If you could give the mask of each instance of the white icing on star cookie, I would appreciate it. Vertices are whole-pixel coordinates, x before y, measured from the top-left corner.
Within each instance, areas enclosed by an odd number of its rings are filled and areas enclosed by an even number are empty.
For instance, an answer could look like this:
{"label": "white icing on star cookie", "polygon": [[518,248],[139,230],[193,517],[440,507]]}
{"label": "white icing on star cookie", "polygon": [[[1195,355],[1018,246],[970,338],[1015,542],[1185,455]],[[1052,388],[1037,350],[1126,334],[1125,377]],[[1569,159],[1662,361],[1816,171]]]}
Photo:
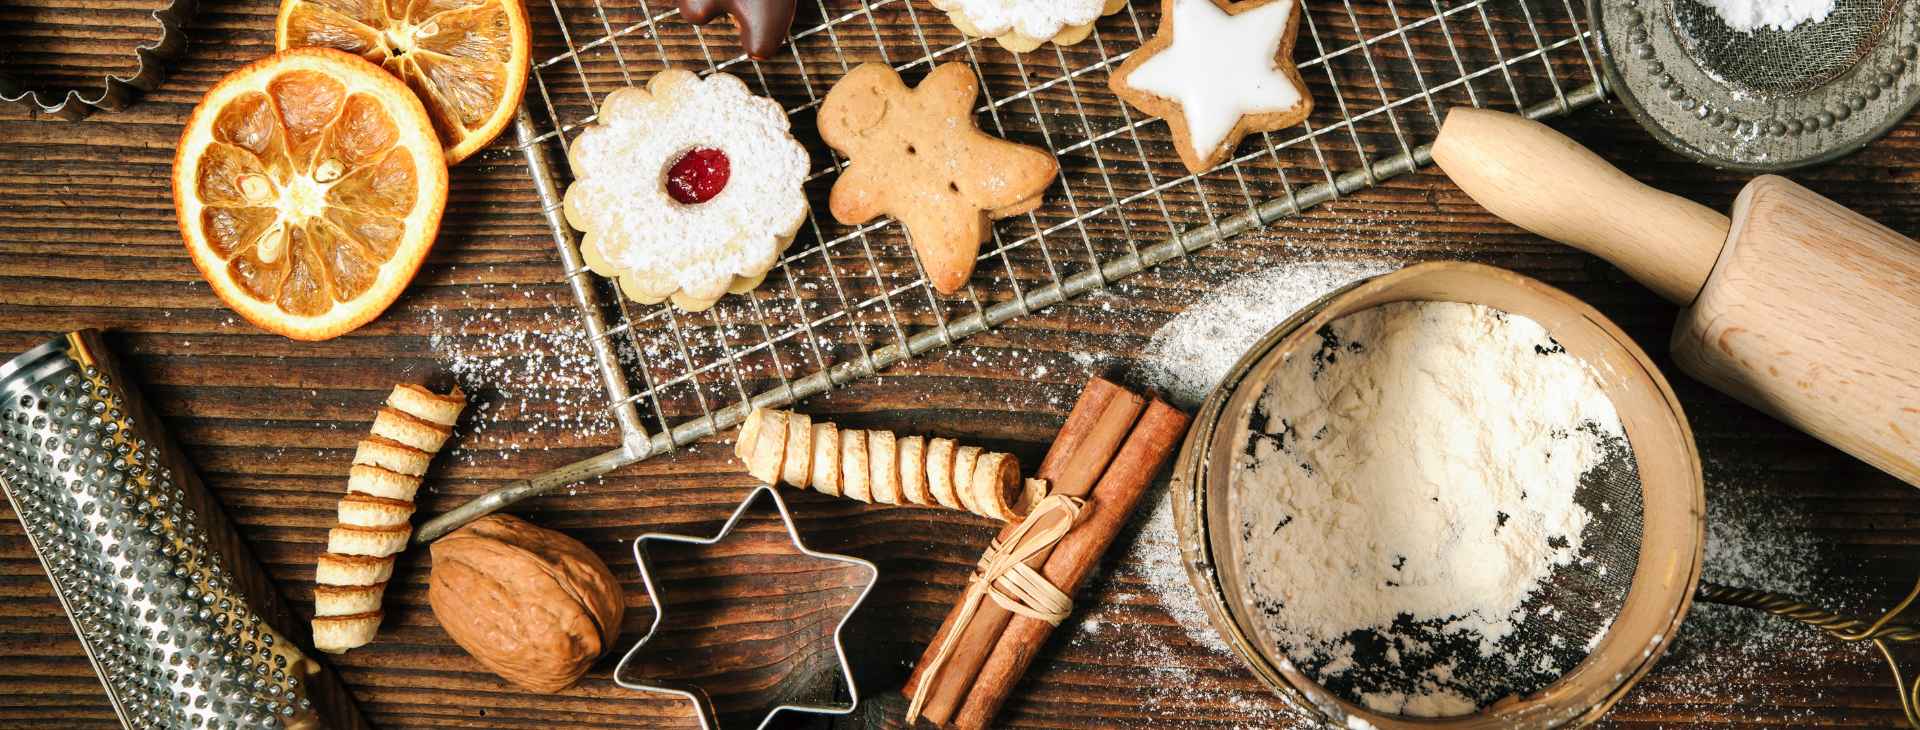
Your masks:
{"label": "white icing on star cookie", "polygon": [[[758,284],[799,230],[809,209],[802,185],[808,171],[809,155],[789,132],[789,121],[778,103],[752,95],[734,75],[716,74],[704,80],[685,70],[667,70],[655,76],[645,89],[634,87],[613,92],[601,105],[598,123],[575,139],[569,157],[576,180],[566,190],[564,209],[570,224],[584,232],[581,254],[596,273],[617,278],[623,291],[642,303],[657,303],[670,297],[685,310],[702,310],[730,291],[741,293]],[[670,196],[665,179],[669,168],[690,151],[715,148],[724,153],[730,170],[723,189],[702,203],[681,203]]]}
{"label": "white icing on star cookie", "polygon": [[[1159,34],[1130,58],[1114,81],[1115,90],[1134,105],[1178,123],[1175,128],[1184,161],[1197,172],[1216,166],[1247,132],[1276,130],[1300,121],[1311,111],[1312,101],[1289,56],[1297,29],[1298,0],[1274,0],[1264,3],[1244,2],[1231,6],[1241,11],[1232,15],[1210,0],[1168,0]],[[1142,102],[1140,91],[1165,103],[1160,110]]]}

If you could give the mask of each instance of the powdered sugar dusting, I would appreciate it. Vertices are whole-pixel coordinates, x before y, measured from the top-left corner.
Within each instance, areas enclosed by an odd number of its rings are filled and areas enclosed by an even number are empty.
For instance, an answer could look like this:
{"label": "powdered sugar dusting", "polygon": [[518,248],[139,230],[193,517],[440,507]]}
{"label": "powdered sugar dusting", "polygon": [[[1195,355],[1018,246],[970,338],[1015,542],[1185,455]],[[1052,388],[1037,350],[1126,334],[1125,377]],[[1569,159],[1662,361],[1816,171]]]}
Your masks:
{"label": "powdered sugar dusting", "polygon": [[[1073,630],[1069,646],[1130,667],[1114,668],[1114,682],[1127,681],[1146,698],[1142,709],[1151,716],[1184,718],[1197,709],[1228,707],[1237,726],[1251,728],[1286,726],[1307,721],[1307,717],[1246,674],[1238,658],[1209,622],[1182,564],[1165,480],[1158,481],[1143,497],[1117,542],[1125,552],[1111,571],[1094,576],[1075,602],[1087,610],[1079,623],[1064,625],[1062,631]],[[1140,606],[1153,605],[1175,624],[1169,630],[1155,617],[1137,615]]]}
{"label": "powdered sugar dusting", "polygon": [[[1663,692],[1649,701],[1669,703],[1674,696],[1711,702],[1732,712],[1727,721],[1798,723],[1818,717],[1820,710],[1806,705],[1793,684],[1778,681],[1784,665],[1818,683],[1826,677],[1885,672],[1871,647],[1857,647],[1852,651],[1865,670],[1834,662],[1835,641],[1796,622],[1749,609],[1695,602],[1653,680],[1663,683]],[[1706,540],[1702,580],[1725,585],[1782,592],[1836,609],[1877,617],[1887,596],[1863,606],[1848,606],[1846,585],[1828,576],[1834,556],[1816,540],[1812,515],[1789,499],[1792,488],[1776,487],[1764,473],[1732,470],[1714,464],[1710,453],[1706,470]],[[1618,711],[1631,714],[1640,697],[1629,694]]]}
{"label": "powdered sugar dusting", "polygon": [[1261,336],[1299,310],[1330,291],[1357,280],[1387,273],[1398,267],[1387,263],[1338,262],[1308,262],[1280,265],[1238,278],[1201,300],[1161,328],[1141,356],[1140,364],[1150,384],[1167,395],[1173,403],[1189,411],[1196,410],[1207,394],[1241,356]]}
{"label": "powdered sugar dusting", "polygon": [[556,442],[572,443],[618,433],[608,412],[594,356],[583,335],[577,313],[570,307],[540,310],[468,310],[444,312],[435,307],[428,316],[433,329],[428,344],[435,357],[445,363],[469,398],[470,407],[463,419],[463,436],[451,443],[450,453],[461,454],[498,451],[503,458],[511,451],[550,448]]}
{"label": "powdered sugar dusting", "polygon": [[1098,19],[1105,3],[1101,0],[936,0],[935,5],[942,10],[962,12],[984,37],[999,37],[1014,31],[1028,39],[1044,41],[1054,37],[1067,27],[1090,24]]}

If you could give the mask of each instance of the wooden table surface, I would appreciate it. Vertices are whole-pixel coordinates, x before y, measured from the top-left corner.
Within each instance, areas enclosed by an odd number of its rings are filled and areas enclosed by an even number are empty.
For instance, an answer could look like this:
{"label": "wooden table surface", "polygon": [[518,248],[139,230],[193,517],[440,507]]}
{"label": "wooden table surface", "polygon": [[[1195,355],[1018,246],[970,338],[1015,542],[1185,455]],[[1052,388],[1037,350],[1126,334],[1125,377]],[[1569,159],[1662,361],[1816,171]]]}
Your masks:
{"label": "wooden table surface", "polygon": [[[420,500],[423,515],[439,512],[502,483],[611,449],[619,443],[574,331],[578,320],[522,160],[502,144],[454,170],[446,227],[412,287],[384,316],[348,336],[322,343],[293,342],[240,321],[210,292],[179,243],[168,184],[174,144],[190,108],[219,76],[271,51],[274,4],[207,0],[189,30],[194,44],[165,86],[125,113],[71,123],[0,109],[0,353],[14,354],[70,329],[100,328],[283,593],[303,611],[353,446],[394,381],[468,385],[475,404],[451,454],[438,460]],[[1920,538],[1920,492],[1678,374],[1664,352],[1675,309],[1603,262],[1519,231],[1486,214],[1437,172],[1401,176],[1103,292],[1061,305],[809,401],[805,408],[848,424],[966,435],[1015,452],[1031,470],[1086,377],[1104,372],[1141,386],[1134,363],[1162,324],[1243,270],[1321,260],[1389,262],[1460,259],[1514,268],[1590,301],[1635,337],[1674,381],[1698,437],[1709,479],[1709,578],[1824,597],[1846,610],[1875,615],[1903,595],[1920,566],[1907,549]],[[1159,493],[1141,510],[999,720],[1008,728],[1303,726],[1305,722],[1224,651],[1183,580]],[[1900,726],[1902,718],[1889,672],[1869,650],[1832,644],[1794,626],[1717,607],[1696,608],[1672,652],[1610,713],[1605,726]],[[524,693],[488,672],[441,631],[425,601],[426,550],[406,552],[386,597],[387,621],[375,643],[331,660],[375,727],[692,727],[689,706],[613,685],[614,652],[580,684],[554,697]],[[874,560],[883,575],[845,634],[864,702],[856,714],[814,725],[899,727],[906,703],[898,690],[994,530],[986,521],[939,510],[875,507],[787,491],[810,547]],[[823,628],[847,601],[846,572],[811,569],[780,553],[781,533],[761,512],[741,539],[710,551],[737,559],[704,563],[688,550],[661,552],[669,587],[689,610],[668,622],[681,649],[706,644],[758,668],[726,676],[729,728],[771,692],[833,681]],[[512,511],[585,541],[611,565],[628,593],[619,651],[634,644],[654,617],[629,549],[641,532],[711,533],[753,485],[722,442],[710,441],[514,507]],[[113,728],[118,722],[12,513],[0,517],[0,727]],[[125,48],[153,36],[139,20],[150,4],[38,0],[0,8],[0,69],[37,81],[85,80],[124,63]],[[1908,235],[1920,235],[1920,122],[1909,121],[1861,154],[1791,177]],[[1615,102],[1553,123],[1649,183],[1724,210],[1744,181],[1681,159],[1653,142]],[[780,597],[767,586],[806,591],[806,602]],[[742,577],[748,571],[787,572],[780,581]]]}

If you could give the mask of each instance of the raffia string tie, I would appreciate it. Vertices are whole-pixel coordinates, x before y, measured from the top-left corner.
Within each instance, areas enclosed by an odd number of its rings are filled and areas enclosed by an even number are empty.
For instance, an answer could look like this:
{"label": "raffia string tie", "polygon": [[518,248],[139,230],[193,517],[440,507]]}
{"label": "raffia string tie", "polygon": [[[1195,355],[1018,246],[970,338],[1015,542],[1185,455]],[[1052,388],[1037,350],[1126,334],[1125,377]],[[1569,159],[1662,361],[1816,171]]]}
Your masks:
{"label": "raffia string tie", "polygon": [[[970,579],[961,612],[926,671],[912,698],[907,718],[916,718],[938,680],[940,671],[984,599],[990,597],[1000,606],[1014,613],[1057,625],[1071,614],[1072,599],[1025,562],[1035,555],[1050,549],[1062,539],[1078,521],[1085,501],[1071,496],[1053,495],[1039,501],[1007,540],[994,540],[979,561],[979,569]],[[1046,529],[1034,531],[1035,526],[1046,524]]]}

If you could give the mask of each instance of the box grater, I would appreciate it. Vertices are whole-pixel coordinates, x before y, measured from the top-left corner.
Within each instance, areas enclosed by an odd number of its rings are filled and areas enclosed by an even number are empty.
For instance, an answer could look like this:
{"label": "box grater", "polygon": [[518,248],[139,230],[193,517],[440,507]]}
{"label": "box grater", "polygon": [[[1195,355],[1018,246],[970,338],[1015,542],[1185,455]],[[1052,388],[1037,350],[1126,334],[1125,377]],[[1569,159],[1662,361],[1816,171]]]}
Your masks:
{"label": "box grater", "polygon": [[0,367],[0,482],[125,727],[233,730],[266,728],[358,730],[367,726],[332,673],[289,640],[295,619],[163,428],[109,355],[97,331],[83,330],[39,345]]}

